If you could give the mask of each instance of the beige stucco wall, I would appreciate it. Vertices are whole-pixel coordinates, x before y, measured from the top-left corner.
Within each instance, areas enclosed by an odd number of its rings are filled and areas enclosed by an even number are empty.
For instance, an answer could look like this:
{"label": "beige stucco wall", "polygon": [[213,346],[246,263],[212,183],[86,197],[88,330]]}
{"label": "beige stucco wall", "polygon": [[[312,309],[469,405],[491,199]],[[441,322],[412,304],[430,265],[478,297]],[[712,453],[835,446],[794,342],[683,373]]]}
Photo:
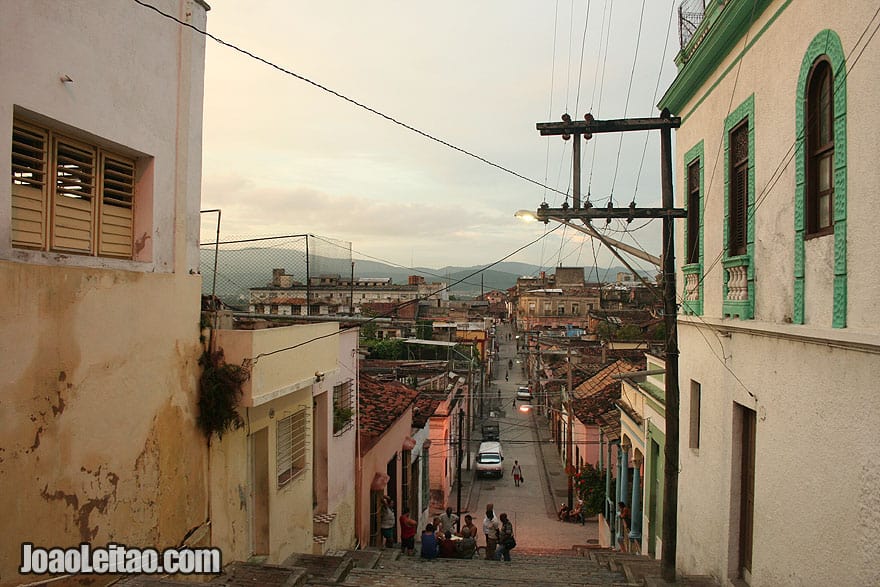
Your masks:
{"label": "beige stucco wall", "polygon": [[23,540],[46,546],[70,546],[85,541],[100,545],[113,541],[133,546],[167,546],[179,543],[190,529],[201,525],[207,517],[206,442],[195,424],[199,348],[199,277],[76,268],[67,269],[0,261],[0,395],[3,399],[0,416],[0,510],[4,531],[0,561],[0,584],[11,584],[21,580],[16,573]]}
{"label": "beige stucco wall", "polygon": [[[680,317],[681,379],[681,470],[679,482],[678,563],[680,572],[713,575],[727,583],[737,572],[739,494],[736,407],[741,404],[757,413],[752,585],[876,584],[880,579],[880,563],[874,553],[880,536],[880,502],[877,497],[880,462],[869,445],[880,410],[874,391],[880,359],[880,297],[877,293],[876,259],[880,246],[872,213],[880,183],[877,165],[876,100],[880,54],[872,43],[847,77],[847,220],[848,308],[846,329],[831,329],[831,237],[807,242],[805,326],[790,325],[793,303],[795,162],[776,170],[795,141],[795,100],[798,77],[808,44],[822,30],[829,27],[840,36],[845,54],[851,55],[874,10],[865,3],[849,3],[845,10],[828,11],[827,2],[804,0],[790,3],[741,61],[691,115],[695,99],[678,114],[690,114],[676,137],[677,198],[682,201],[683,154],[703,139],[705,159],[705,264],[708,269],[723,247],[723,122],[728,112],[754,93],[756,194],[767,192],[755,216],[756,320],[721,320],[722,275],[720,262],[705,275],[704,318]],[[700,449],[688,449],[691,380],[702,385]],[[750,42],[784,3],[774,1],[749,32]],[[695,96],[700,99],[715,81],[711,78]],[[678,224],[678,244],[682,244],[683,223]],[[717,70],[724,71],[732,57]]]}
{"label": "beige stucco wall", "polygon": [[[313,384],[317,374],[326,375],[335,373],[337,365],[339,338],[332,333],[339,331],[338,323],[330,322],[251,331],[241,330],[216,330],[216,342],[218,347],[224,350],[227,361],[240,364],[245,358],[252,361],[251,377],[243,386],[242,404],[246,406],[260,405],[280,396]],[[282,349],[290,349],[271,354]]]}
{"label": "beige stucco wall", "polygon": [[[311,553],[313,546],[313,447],[316,422],[312,398],[332,399],[332,385],[338,375],[337,362],[340,355],[340,336],[333,336],[339,329],[338,323],[332,322],[258,330],[218,330],[214,333],[216,348],[223,349],[227,362],[241,364],[251,359],[251,377],[245,386],[241,412],[246,424],[244,428],[224,435],[222,440],[214,439],[211,452],[212,542],[223,549],[225,560],[245,560],[253,554],[253,509],[254,491],[252,443],[254,434],[263,429],[267,430],[269,485],[269,562],[281,562],[293,552]],[[304,408],[308,408],[307,463],[304,471],[280,489],[277,485],[276,470],[276,439],[278,419]],[[339,493],[345,494],[347,489],[336,488]],[[282,351],[265,357],[260,354]],[[316,373],[324,374],[319,382]],[[346,493],[353,494],[353,486]]]}
{"label": "beige stucco wall", "polygon": [[[767,195],[755,214],[756,315],[759,319],[781,323],[792,319],[794,248],[794,216],[795,162],[778,169],[795,141],[795,98],[802,60],[812,39],[821,31],[830,27],[840,36],[845,54],[851,51],[873,12],[866,4],[836,12],[832,22],[827,19],[825,2],[807,0],[790,4],[746,55],[694,111],[695,104],[717,80],[711,77],[679,115],[688,116],[676,134],[675,170],[677,202],[682,203],[684,154],[700,141],[704,141],[704,218],[708,219],[704,230],[705,266],[710,266],[723,245],[724,189],[724,120],[728,113],[755,93],[755,187],[757,196]],[[876,111],[877,77],[870,74],[880,65],[880,57],[869,46],[846,81],[848,118],[847,133],[848,196],[847,200],[848,329],[880,330],[880,297],[876,292],[877,273],[875,260],[880,248],[872,220],[873,194],[880,190],[880,174],[874,162],[879,142],[864,118]],[[810,325],[831,327],[832,282],[828,277],[833,266],[833,236],[806,241],[806,320]],[[715,263],[704,279],[704,315],[721,316],[722,264]],[[783,3],[774,1],[749,32],[750,40]],[[677,223],[679,247],[683,241],[684,222]],[[734,58],[730,55],[717,70],[725,70]],[[679,273],[679,293],[684,281]]]}
{"label": "beige stucco wall", "polygon": [[[104,267],[159,272],[199,272],[198,241],[201,164],[202,109],[205,37],[190,31],[182,35],[180,26],[142,7],[106,0],[72,0],[61,3],[39,0],[24,3],[13,0],[2,0],[0,71],[15,82],[0,85],[0,126],[7,138],[14,114],[82,139],[101,142],[136,157],[148,176],[137,196],[143,205],[136,212],[137,240],[149,249],[142,263],[76,255],[59,256],[54,254],[10,249],[10,220],[11,216],[9,166],[0,167],[0,256],[44,264]],[[158,0],[154,5],[204,30],[206,21],[205,4],[191,0]],[[11,140],[0,140],[0,161],[11,160]],[[60,77],[68,75],[74,82],[62,83]],[[170,229],[176,222],[181,232]]]}
{"label": "beige stucco wall", "polygon": [[[225,435],[221,441],[213,440],[211,450],[211,485],[212,545],[222,548],[225,561],[246,560],[253,554],[252,546],[253,474],[249,449],[252,434],[266,428],[268,441],[269,505],[269,563],[280,563],[293,552],[311,553],[313,532],[312,517],[312,467],[311,450],[306,451],[306,465],[304,471],[282,487],[278,487],[276,474],[277,436],[277,419],[311,406],[311,388],[304,388],[257,407],[244,409],[245,427]],[[307,417],[309,450],[311,445],[312,413]]]}

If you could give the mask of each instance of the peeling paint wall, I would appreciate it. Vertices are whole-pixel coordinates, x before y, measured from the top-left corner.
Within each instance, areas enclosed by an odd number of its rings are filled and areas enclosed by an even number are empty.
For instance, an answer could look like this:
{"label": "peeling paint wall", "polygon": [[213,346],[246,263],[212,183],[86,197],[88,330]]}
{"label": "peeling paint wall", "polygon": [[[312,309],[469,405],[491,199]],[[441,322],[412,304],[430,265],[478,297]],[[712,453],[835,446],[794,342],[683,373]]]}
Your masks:
{"label": "peeling paint wall", "polygon": [[84,541],[100,545],[113,541],[133,546],[169,546],[179,543],[189,530],[203,523],[207,515],[205,475],[207,443],[196,427],[196,405],[200,279],[196,277],[37,266],[0,261],[0,314],[0,490],[4,537],[0,551],[0,584],[17,583],[21,541],[47,546],[74,546]]}
{"label": "peeling paint wall", "polygon": [[[0,225],[0,487],[3,540],[0,544],[0,586],[34,581],[34,576],[19,577],[20,544],[27,540],[38,546],[75,546],[84,541],[101,546],[111,541],[137,547],[176,545],[207,520],[207,444],[196,426],[201,278],[198,272],[198,213],[200,201],[204,38],[136,5],[107,0],[29,1],[0,0],[0,70],[10,82],[0,85]],[[135,158],[134,259],[120,259],[12,247],[12,126],[15,118]],[[207,6],[197,0],[155,0],[156,7],[204,29]]]}

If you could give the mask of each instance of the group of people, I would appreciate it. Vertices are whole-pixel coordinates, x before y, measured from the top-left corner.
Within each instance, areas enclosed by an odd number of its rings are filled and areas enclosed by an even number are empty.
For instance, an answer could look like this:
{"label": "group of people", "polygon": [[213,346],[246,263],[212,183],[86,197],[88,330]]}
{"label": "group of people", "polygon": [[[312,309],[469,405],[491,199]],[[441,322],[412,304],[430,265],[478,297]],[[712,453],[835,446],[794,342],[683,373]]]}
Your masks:
{"label": "group of people", "polygon": [[578,498],[574,507],[569,508],[568,503],[563,503],[557,513],[558,519],[561,521],[574,522],[583,524],[585,520],[585,517],[583,513],[583,508],[584,502],[582,499]]}
{"label": "group of people", "polygon": [[[459,523],[459,517],[453,513],[451,507],[447,507],[444,513],[434,518],[424,529],[421,535],[420,557],[424,559],[445,558],[473,559],[477,551],[479,532],[470,513],[464,516],[463,523]],[[511,561],[510,552],[516,545],[513,526],[505,512],[496,517],[493,506],[490,502],[487,506],[482,530],[486,541],[485,559]],[[413,550],[410,542],[403,545],[404,553],[412,554]],[[415,521],[411,527],[413,532]],[[403,528],[403,518],[401,522]]]}
{"label": "group of people", "polygon": [[453,558],[472,559],[477,549],[476,536],[476,528],[470,515],[465,515],[463,524],[459,524],[459,516],[453,513],[451,507],[447,507],[444,513],[434,518],[432,522],[427,524],[421,536],[421,558],[427,559],[442,558]]}
{"label": "group of people", "polygon": [[516,542],[513,531],[513,526],[506,513],[501,513],[497,519],[494,510],[494,504],[488,503],[486,509],[485,517],[483,521],[483,529],[486,542],[486,560],[501,560],[510,561],[510,551],[516,546]]}

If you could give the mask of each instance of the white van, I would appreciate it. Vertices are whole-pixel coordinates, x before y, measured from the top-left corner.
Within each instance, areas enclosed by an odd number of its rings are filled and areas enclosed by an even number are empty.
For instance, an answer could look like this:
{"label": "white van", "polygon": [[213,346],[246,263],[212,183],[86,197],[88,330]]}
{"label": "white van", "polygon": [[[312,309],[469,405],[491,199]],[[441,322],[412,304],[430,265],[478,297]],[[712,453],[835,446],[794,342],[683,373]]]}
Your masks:
{"label": "white van", "polygon": [[501,446],[499,442],[491,441],[493,442],[482,442],[477,453],[475,469],[477,477],[484,476],[492,476],[503,477],[503,462],[504,458]]}

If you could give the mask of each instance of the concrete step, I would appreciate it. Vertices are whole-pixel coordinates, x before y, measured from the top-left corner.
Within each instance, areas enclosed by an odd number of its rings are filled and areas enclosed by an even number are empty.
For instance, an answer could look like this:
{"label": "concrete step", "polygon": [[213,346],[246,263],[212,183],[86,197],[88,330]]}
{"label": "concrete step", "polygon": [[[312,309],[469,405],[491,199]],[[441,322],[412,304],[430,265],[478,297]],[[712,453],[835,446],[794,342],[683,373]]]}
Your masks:
{"label": "concrete step", "polygon": [[446,559],[424,560],[416,556],[412,557],[404,556],[394,560],[380,561],[376,568],[357,567],[349,573],[342,584],[350,586],[406,585],[447,587],[460,584],[497,585],[532,587],[537,584],[551,586],[585,585],[590,586],[612,586],[635,585],[628,582],[622,572],[613,571],[581,555],[575,549],[567,550],[532,549],[520,551],[517,547],[512,553],[512,561],[506,562],[477,559],[468,560]]}

